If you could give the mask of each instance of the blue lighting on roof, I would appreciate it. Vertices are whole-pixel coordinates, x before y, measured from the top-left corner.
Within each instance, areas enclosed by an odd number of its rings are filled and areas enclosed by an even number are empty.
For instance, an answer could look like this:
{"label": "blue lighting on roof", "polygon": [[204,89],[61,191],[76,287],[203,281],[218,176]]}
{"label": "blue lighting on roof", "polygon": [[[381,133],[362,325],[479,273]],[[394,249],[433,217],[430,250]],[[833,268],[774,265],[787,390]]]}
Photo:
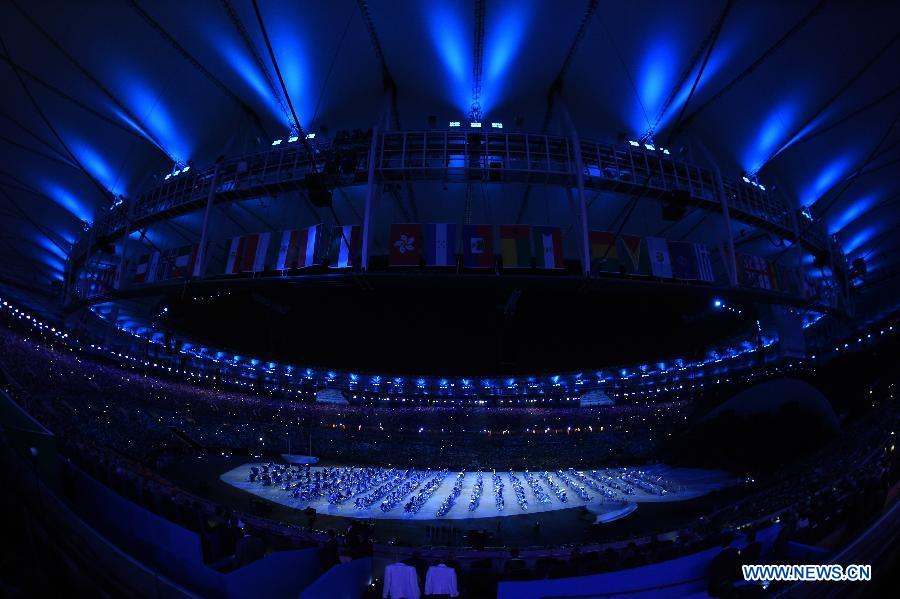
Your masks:
{"label": "blue lighting on roof", "polygon": [[276,53],[277,61],[295,111],[301,122],[301,127],[306,128],[313,115],[311,108],[309,84],[310,68],[308,62],[308,53],[303,41],[309,38],[303,35],[306,31],[298,31],[297,23],[290,19],[276,19],[270,17],[267,21],[267,26],[273,47]]}
{"label": "blue lighting on roof", "polygon": [[846,153],[829,162],[817,175],[810,185],[801,191],[801,203],[804,205],[812,205],[830,190],[852,168],[853,162],[853,157],[852,153]]}
{"label": "blue lighting on roof", "polygon": [[222,55],[235,71],[264,103],[270,114],[280,121],[287,127],[289,123],[285,121],[284,116],[277,98],[273,97],[272,93],[264,77],[251,57],[226,35],[222,35],[213,42],[218,48]]}
{"label": "blue lighting on roof", "polygon": [[47,182],[42,186],[47,196],[51,198],[59,205],[64,208],[81,221],[88,222],[92,221],[92,210],[83,202],[77,198],[70,192],[59,184]]}
{"label": "blue lighting on roof", "polygon": [[677,62],[678,55],[673,39],[663,38],[657,38],[652,43],[643,57],[638,72],[636,84],[640,101],[634,100],[634,109],[629,119],[632,129],[639,132],[646,132],[656,119],[676,81],[678,67]]}
{"label": "blue lighting on roof", "polygon": [[134,69],[129,68],[123,80],[124,95],[129,107],[134,114],[139,115],[146,127],[160,143],[165,146],[164,150],[175,163],[186,161],[192,154],[192,144],[183,134],[165,105],[166,89],[152,89],[144,82],[137,79],[134,74]]}
{"label": "blue lighting on roof", "polygon": [[858,232],[846,242],[842,246],[844,253],[848,255],[854,252],[876,236],[879,232],[877,227],[873,226],[869,226]]}
{"label": "blue lighting on roof", "polygon": [[[704,86],[726,62],[733,52],[734,44],[720,38],[708,60],[700,78],[697,84],[694,98]],[[656,129],[658,131],[675,119],[689,96],[692,87],[699,71],[701,65],[697,65],[674,97],[666,113],[661,117]]]}
{"label": "blue lighting on roof", "polygon": [[759,128],[755,137],[743,153],[741,160],[741,165],[747,173],[755,173],[762,167],[764,163],[775,150],[786,135],[790,134],[790,129],[796,119],[797,102],[794,98],[783,101],[772,110],[764,120]]}
{"label": "blue lighting on roof", "polygon": [[852,202],[839,214],[829,223],[829,234],[834,234],[842,230],[873,207],[877,201],[877,196],[869,194]]}
{"label": "blue lighting on roof", "polygon": [[109,191],[113,194],[119,194],[124,193],[125,182],[123,180],[124,171],[121,164],[116,169],[112,166],[92,147],[80,140],[73,140],[67,143],[84,167]]}
{"label": "blue lighting on roof", "polygon": [[471,101],[471,67],[472,47],[471,32],[464,26],[465,20],[461,13],[461,7],[445,1],[427,3],[429,25],[431,36],[448,76],[446,91],[452,104],[462,113],[468,113]]}
{"label": "blue lighting on roof", "polygon": [[63,261],[68,257],[65,251],[47,237],[39,234],[32,239],[43,249],[47,251],[56,258]]}
{"label": "blue lighting on roof", "polygon": [[[483,111],[487,112],[498,104],[503,94],[504,84],[504,77],[520,47],[528,27],[534,2],[519,1],[507,2],[501,6],[491,5],[488,13],[489,27],[485,34],[485,43],[481,103]],[[500,15],[495,22],[491,20],[490,14]]]}

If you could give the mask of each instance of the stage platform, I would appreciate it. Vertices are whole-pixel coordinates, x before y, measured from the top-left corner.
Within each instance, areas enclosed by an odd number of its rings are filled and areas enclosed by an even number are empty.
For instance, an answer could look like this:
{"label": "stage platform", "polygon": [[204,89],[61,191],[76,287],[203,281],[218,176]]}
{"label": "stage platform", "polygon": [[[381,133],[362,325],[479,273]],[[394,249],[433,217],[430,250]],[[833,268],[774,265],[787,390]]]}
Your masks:
{"label": "stage platform", "polygon": [[[736,479],[725,472],[654,465],[639,469],[649,477],[660,477],[668,490],[662,494],[653,493],[627,482],[634,478],[621,469],[603,469],[595,471],[606,477],[606,483],[599,486],[609,490],[612,496],[604,496],[593,488],[585,487],[591,498],[586,502],[554,472],[547,473],[551,481],[566,492],[567,502],[562,502],[547,484],[542,471],[532,472],[538,479],[549,500],[541,503],[526,479],[523,471],[513,471],[513,475],[519,480],[525,493],[528,509],[522,509],[516,500],[515,492],[507,471],[498,472],[503,482],[504,509],[499,511],[496,506],[491,471],[482,471],[483,489],[477,509],[469,510],[469,503],[479,472],[471,471],[465,473],[461,491],[454,504],[444,516],[438,516],[438,510],[452,489],[458,473],[452,471],[447,474],[438,488],[416,513],[405,513],[404,504],[422,489],[417,489],[407,494],[394,508],[383,512],[379,501],[366,508],[356,508],[353,499],[334,505],[330,504],[326,495],[307,501],[294,497],[278,483],[267,486],[248,480],[251,467],[262,468],[263,462],[244,463],[224,473],[219,478],[226,484],[272,502],[299,510],[312,506],[319,514],[339,517],[386,520],[468,520],[534,514],[576,508],[586,508],[602,522],[606,513],[613,520],[633,512],[633,506],[643,503],[675,502],[693,499],[735,483]],[[319,466],[313,466],[311,472],[324,469]],[[563,469],[564,473],[572,479],[569,469]],[[578,471],[586,476],[589,470]],[[630,487],[633,493],[625,492]]]}

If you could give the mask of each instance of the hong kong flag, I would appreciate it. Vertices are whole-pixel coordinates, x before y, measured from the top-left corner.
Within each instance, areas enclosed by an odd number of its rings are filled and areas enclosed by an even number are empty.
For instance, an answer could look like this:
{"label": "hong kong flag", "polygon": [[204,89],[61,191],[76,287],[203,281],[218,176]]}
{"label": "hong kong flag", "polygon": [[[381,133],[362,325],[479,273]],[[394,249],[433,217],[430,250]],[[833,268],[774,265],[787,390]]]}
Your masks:
{"label": "hong kong flag", "polygon": [[491,268],[494,264],[493,235],[493,229],[491,225],[463,225],[463,237],[464,265],[467,268]]}
{"label": "hong kong flag", "polygon": [[422,262],[422,251],[424,244],[421,224],[413,223],[391,224],[390,235],[389,266],[420,266]]}

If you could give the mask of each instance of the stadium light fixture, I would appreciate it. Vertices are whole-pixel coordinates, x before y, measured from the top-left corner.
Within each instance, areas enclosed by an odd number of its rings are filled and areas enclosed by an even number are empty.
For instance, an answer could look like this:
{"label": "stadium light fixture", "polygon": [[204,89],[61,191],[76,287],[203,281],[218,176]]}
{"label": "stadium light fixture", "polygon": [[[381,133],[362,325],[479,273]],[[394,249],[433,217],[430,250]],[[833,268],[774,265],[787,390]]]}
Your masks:
{"label": "stadium light fixture", "polygon": [[274,146],[280,145],[282,143],[282,139],[277,139],[273,141],[271,145]]}
{"label": "stadium light fixture", "polygon": [[720,308],[724,305],[721,299],[715,298],[713,301],[713,306],[716,308]]}
{"label": "stadium light fixture", "polygon": [[502,129],[503,128],[503,124],[500,122],[492,122],[491,124],[492,128],[498,129]]}
{"label": "stadium light fixture", "polygon": [[742,179],[745,183],[751,183],[750,179],[746,176],[743,176]]}
{"label": "stadium light fixture", "polygon": [[655,151],[655,147],[651,144],[648,143],[644,144],[644,145],[646,149],[651,151]]}
{"label": "stadium light fixture", "polygon": [[637,141],[633,140],[629,140],[629,144],[634,147],[639,147],[640,145],[641,144]]}
{"label": "stadium light fixture", "polygon": [[470,122],[470,127],[473,128],[481,128],[482,125],[481,122]]}
{"label": "stadium light fixture", "polygon": [[670,155],[670,150],[666,148],[661,148],[661,151],[666,155]]}
{"label": "stadium light fixture", "polygon": [[170,173],[166,175],[165,174],[164,180],[169,180],[172,176],[172,174]]}
{"label": "stadium light fixture", "polygon": [[292,136],[287,139],[288,143],[294,143],[298,141],[300,137],[296,136]]}
{"label": "stadium light fixture", "polygon": [[315,133],[309,133],[307,134],[306,135],[306,139],[311,140],[315,139],[316,135]]}
{"label": "stadium light fixture", "polygon": [[452,128],[457,128],[461,126],[461,125],[460,121],[450,121],[449,123],[449,127]]}

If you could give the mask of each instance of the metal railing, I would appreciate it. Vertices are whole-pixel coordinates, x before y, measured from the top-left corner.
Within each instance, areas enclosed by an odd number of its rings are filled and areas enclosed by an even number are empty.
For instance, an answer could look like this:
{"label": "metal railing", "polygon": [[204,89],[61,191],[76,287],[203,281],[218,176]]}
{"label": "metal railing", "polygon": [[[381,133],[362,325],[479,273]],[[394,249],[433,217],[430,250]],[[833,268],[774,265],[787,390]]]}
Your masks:
{"label": "metal railing", "polygon": [[[576,165],[571,138],[527,133],[503,133],[462,131],[402,131],[381,133],[376,143],[375,166],[376,181],[433,180],[455,182],[523,183],[575,187]],[[311,156],[301,143],[281,143],[261,151],[222,162],[216,185],[216,203],[305,188],[310,174],[316,174],[319,184],[335,187],[365,184],[368,171],[368,152],[372,137],[362,134],[315,145]],[[713,211],[722,211],[713,172],[656,149],[584,140],[580,141],[584,183],[587,189],[624,193],[638,193],[676,203],[685,203]],[[215,168],[211,167],[181,174],[97,217],[92,230],[76,243],[71,256],[81,260],[90,242],[109,240],[160,221],[202,208],[213,183]],[[753,185],[723,183],[731,218],[762,227],[790,240],[795,238],[796,211],[782,198]],[[803,227],[800,242],[813,251],[825,250],[828,242],[819,227]]]}

